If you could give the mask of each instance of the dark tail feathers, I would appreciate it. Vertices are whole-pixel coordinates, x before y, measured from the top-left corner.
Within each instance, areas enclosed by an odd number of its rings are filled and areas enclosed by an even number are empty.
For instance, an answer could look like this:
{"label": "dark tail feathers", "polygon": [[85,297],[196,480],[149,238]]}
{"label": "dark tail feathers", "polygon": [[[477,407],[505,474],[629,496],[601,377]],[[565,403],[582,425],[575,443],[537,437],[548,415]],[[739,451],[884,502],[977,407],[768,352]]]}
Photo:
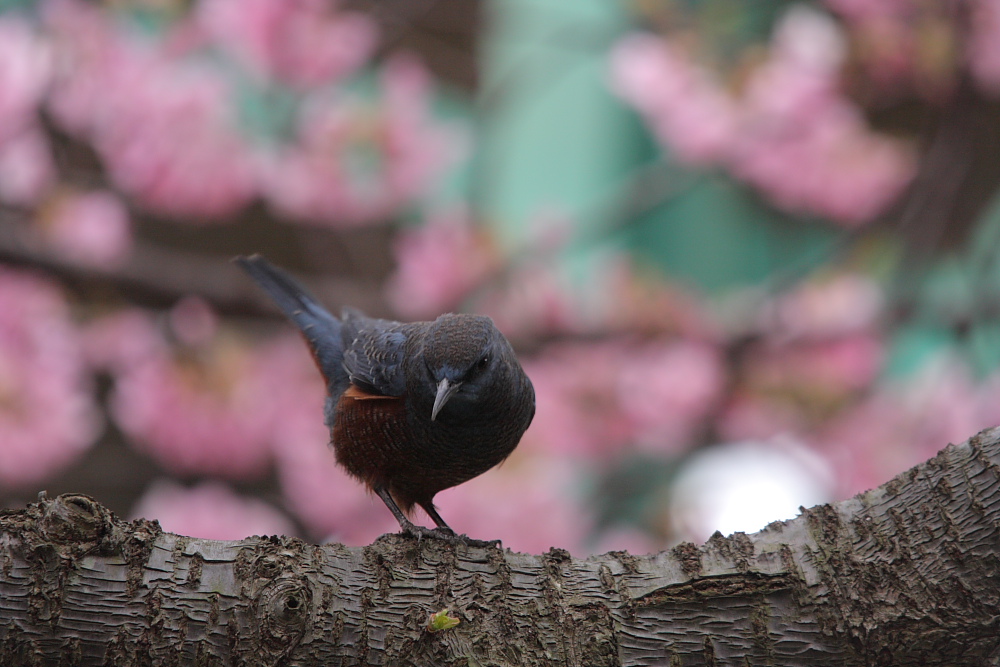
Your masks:
{"label": "dark tail feathers", "polygon": [[343,368],[343,343],[341,339],[341,322],[312,297],[300,284],[284,271],[275,266],[258,254],[247,257],[241,256],[234,259],[275,302],[288,318],[296,324],[310,347],[314,357],[329,386],[338,386],[346,380],[346,372]]}

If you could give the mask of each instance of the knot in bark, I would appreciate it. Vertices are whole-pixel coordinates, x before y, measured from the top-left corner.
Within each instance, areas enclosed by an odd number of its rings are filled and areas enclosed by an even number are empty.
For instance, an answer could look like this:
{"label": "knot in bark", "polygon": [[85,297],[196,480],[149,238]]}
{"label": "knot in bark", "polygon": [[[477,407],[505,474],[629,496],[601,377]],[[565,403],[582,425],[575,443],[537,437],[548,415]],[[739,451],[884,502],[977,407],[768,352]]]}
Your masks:
{"label": "knot in bark", "polygon": [[54,543],[63,544],[78,542],[92,543],[100,541],[110,528],[110,517],[107,511],[91,497],[80,494],[63,494],[45,506],[41,524],[41,531],[45,538]]}

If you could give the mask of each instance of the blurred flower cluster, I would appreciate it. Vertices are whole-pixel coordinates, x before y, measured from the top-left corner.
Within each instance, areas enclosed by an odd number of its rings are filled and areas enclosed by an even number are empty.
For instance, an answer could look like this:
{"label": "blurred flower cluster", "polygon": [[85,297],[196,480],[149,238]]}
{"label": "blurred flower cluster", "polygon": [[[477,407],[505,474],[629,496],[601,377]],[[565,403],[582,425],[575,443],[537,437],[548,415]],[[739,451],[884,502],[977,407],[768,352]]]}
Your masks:
{"label": "blurred flower cluster", "polygon": [[[897,200],[916,172],[916,152],[909,142],[872,130],[852,92],[872,104],[886,106],[910,94],[934,102],[947,99],[967,70],[986,95],[1000,93],[1000,48],[997,40],[1000,11],[992,0],[969,3],[968,14],[952,11],[945,2],[858,2],[854,0],[826,0],[827,8],[791,3],[778,20],[765,47],[745,50],[739,62],[720,64],[710,30],[695,31],[675,17],[686,12],[673,2],[650,3],[658,25],[668,24],[661,34],[636,33],[623,38],[611,56],[612,87],[639,112],[672,158],[687,165],[720,168],[762,192],[775,206],[793,213],[817,216],[852,227],[875,219]],[[701,5],[708,18],[715,2]]]}
{"label": "blurred flower cluster", "polygon": [[[310,0],[255,0],[246,4],[232,0],[201,0],[188,13],[153,23],[82,0],[44,0],[31,15],[14,12],[0,14],[0,170],[0,202],[45,210],[62,192],[52,150],[41,120],[53,122],[58,130],[85,142],[96,152],[112,183],[136,208],[188,222],[225,222],[257,198],[266,200],[288,220],[330,225],[357,225],[385,219],[426,194],[438,175],[461,154],[459,131],[434,119],[430,112],[430,80],[419,62],[402,54],[390,59],[368,86],[362,68],[374,52],[377,26],[363,15],[335,10],[329,3]],[[83,260],[119,255],[127,246],[127,226],[121,223],[123,204],[105,201],[114,195],[104,192],[100,206],[88,201],[86,215],[65,217],[42,237],[62,246],[64,238],[79,237]],[[94,232],[99,217],[114,231]]]}
{"label": "blurred flower cluster", "polygon": [[[323,420],[324,387],[303,342],[288,328],[246,320],[257,306],[205,296],[239,289],[214,273],[161,286],[154,262],[170,263],[147,249],[166,238],[217,258],[254,250],[271,253],[267,233],[286,233],[280,252],[309,268],[335,256],[347,296],[366,294],[373,309],[404,319],[432,319],[442,312],[465,310],[489,314],[517,348],[538,395],[536,416],[521,445],[502,466],[437,497],[443,515],[456,530],[536,553],[557,544],[578,554],[611,549],[656,550],[682,539],[703,539],[712,520],[733,530],[754,528],[735,510],[769,498],[768,512],[798,507],[793,496],[819,502],[859,493],[1000,419],[1000,371],[972,359],[959,336],[903,338],[882,264],[844,251],[792,280],[711,288],[655,269],[623,240],[644,222],[615,221],[602,229],[540,204],[519,221],[489,219],[467,182],[476,124],[444,119],[442,87],[419,56],[386,45],[377,18],[322,0],[196,0],[189,2],[41,0],[0,4],[0,254],[21,260],[0,265],[0,500],[29,496],[61,475],[71,476],[100,446],[150,469],[128,511],[176,532],[225,539],[278,531],[361,545],[398,526],[382,504],[336,466]],[[870,109],[910,95],[936,105],[966,78],[986,97],[1000,92],[1000,11],[992,0],[973,0],[961,21],[940,2],[828,0],[820,4],[783,3],[760,40],[726,51],[714,29],[683,22],[692,3],[642,3],[656,32],[628,32],[602,53],[608,89],[637,111],[668,164],[716,175],[762,194],[753,211],[775,211],[844,236],[889,212],[918,173],[920,147],[906,131],[891,135],[870,120]]]}

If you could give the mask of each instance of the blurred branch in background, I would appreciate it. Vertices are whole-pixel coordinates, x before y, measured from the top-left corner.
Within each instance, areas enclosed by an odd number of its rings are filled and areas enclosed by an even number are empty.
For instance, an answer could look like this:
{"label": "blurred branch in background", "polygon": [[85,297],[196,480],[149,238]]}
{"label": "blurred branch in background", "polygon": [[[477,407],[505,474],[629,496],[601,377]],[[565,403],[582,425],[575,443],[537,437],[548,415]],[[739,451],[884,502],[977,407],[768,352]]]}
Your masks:
{"label": "blurred branch in background", "polygon": [[1000,10],[992,1],[896,3],[705,0],[700,2],[533,1],[137,0],[0,0],[0,503],[20,506],[42,489],[90,493],[118,512],[160,518],[168,530],[222,539],[271,530],[366,544],[394,522],[333,464],[322,419],[323,388],[303,347],[230,264],[231,256],[259,252],[294,271],[332,308],[354,305],[373,315],[424,319],[452,309],[488,313],[517,346],[538,393],[538,414],[521,447],[503,467],[439,497],[456,530],[499,537],[513,549],[652,550],[722,530],[755,530],[812,503],[849,496],[931,456],[942,442],[965,438],[1000,419],[1000,272],[997,267],[1000,87]]}

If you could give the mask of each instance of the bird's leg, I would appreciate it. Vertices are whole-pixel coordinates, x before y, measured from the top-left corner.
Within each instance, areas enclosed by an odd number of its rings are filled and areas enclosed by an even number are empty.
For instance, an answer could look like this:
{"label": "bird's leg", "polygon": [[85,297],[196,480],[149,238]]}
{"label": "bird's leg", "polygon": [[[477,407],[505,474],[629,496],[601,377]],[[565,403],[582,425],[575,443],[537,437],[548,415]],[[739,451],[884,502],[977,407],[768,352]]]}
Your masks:
{"label": "bird's leg", "polygon": [[454,530],[450,528],[439,514],[434,506],[431,502],[419,502],[420,506],[436,524],[438,530],[449,534],[454,535]]}
{"label": "bird's leg", "polygon": [[[430,529],[423,526],[419,526],[410,521],[405,515],[392,497],[388,490],[380,486],[372,488],[379,497],[380,497],[399,523],[403,533],[420,539],[425,537],[438,539],[447,538],[448,536],[439,532],[435,529]],[[453,532],[450,536],[454,536]]]}
{"label": "bird's leg", "polygon": [[428,513],[437,525],[435,529],[419,526],[410,521],[401,510],[386,488],[378,486],[373,488],[374,492],[381,498],[400,524],[403,533],[419,539],[426,538],[436,539],[455,544],[462,544],[470,546],[499,547],[500,540],[485,541],[471,538],[464,535],[456,535],[452,529],[446,524],[430,503],[420,504]]}

